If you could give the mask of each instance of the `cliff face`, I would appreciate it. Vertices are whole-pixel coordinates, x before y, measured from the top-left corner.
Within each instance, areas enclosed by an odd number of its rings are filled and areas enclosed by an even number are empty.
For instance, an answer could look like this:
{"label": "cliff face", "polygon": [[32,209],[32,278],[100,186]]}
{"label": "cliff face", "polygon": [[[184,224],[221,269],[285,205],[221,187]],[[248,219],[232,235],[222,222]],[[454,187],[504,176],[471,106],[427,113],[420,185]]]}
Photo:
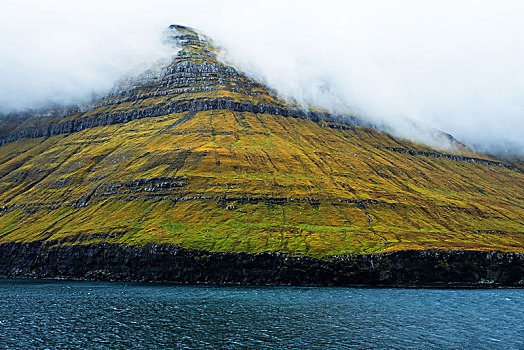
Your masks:
{"label": "cliff face", "polygon": [[[169,64],[157,73],[146,72],[136,81],[89,106],[35,119],[30,118],[0,129],[0,245],[5,255],[15,243],[21,247],[52,246],[61,251],[81,255],[105,247],[116,254],[135,252],[141,246],[159,245],[184,252],[206,251],[214,259],[227,253],[231,258],[245,254],[284,254],[294,261],[341,256],[427,249],[524,252],[524,175],[519,167],[489,156],[475,153],[456,143],[456,152],[442,151],[396,138],[375,129],[363,120],[353,117],[336,116],[312,108],[306,112],[290,101],[282,100],[267,87],[217,59],[215,48],[210,40],[189,28],[172,26],[168,35],[182,47]],[[35,267],[43,277],[53,274],[43,265],[29,265],[15,259],[26,276]],[[108,265],[99,263],[100,270],[107,270]],[[16,274],[13,266],[5,275]],[[122,272],[127,279],[134,272]],[[80,270],[72,276],[87,274]]]}
{"label": "cliff face", "polygon": [[174,282],[183,283],[232,284],[285,285],[322,285],[341,286],[362,285],[420,287],[498,287],[503,286],[524,287],[524,254],[465,251],[402,251],[373,255],[360,255],[338,256],[320,260],[308,257],[290,257],[276,253],[247,254],[243,253],[215,253],[182,249],[171,245],[126,246],[111,244],[101,244],[66,246],[54,246],[34,241],[33,243],[9,243],[0,245],[0,277],[62,278],[96,280]]}

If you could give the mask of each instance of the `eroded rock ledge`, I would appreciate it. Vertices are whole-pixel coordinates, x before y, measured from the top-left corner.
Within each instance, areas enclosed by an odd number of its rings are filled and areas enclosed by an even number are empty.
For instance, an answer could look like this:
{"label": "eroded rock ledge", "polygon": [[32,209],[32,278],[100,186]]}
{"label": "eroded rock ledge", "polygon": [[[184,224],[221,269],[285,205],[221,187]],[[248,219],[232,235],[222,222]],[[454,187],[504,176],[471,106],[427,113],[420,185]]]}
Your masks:
{"label": "eroded rock ledge", "polygon": [[477,163],[492,166],[499,166],[504,167],[508,169],[517,171],[524,174],[524,170],[501,162],[493,161],[477,158],[449,154],[434,152],[415,151],[410,149],[389,147],[384,147],[385,149],[399,153],[403,153],[411,155],[418,155],[422,156],[440,158],[444,158],[451,159],[457,161],[466,161],[472,163]]}
{"label": "eroded rock ledge", "polygon": [[61,278],[95,280],[148,281],[191,283],[270,285],[345,285],[459,287],[497,287],[501,286],[524,287],[524,254],[471,251],[402,251],[382,254],[334,256],[322,260],[306,257],[292,257],[277,253],[248,254],[244,253],[214,253],[184,249],[171,245],[124,246],[104,243],[88,245],[58,246],[48,242],[6,243],[0,245],[0,277],[7,278],[19,277],[34,278]]}
{"label": "eroded rock ledge", "polygon": [[217,98],[213,99],[195,98],[195,99],[180,101],[175,101],[169,104],[161,104],[155,105],[147,109],[135,109],[131,111],[94,114],[88,117],[83,117],[75,119],[50,123],[44,123],[40,126],[16,130],[8,135],[0,135],[0,145],[15,141],[20,139],[27,138],[49,137],[64,134],[72,133],[95,127],[125,123],[138,119],[162,116],[173,113],[194,112],[216,110],[227,110],[237,112],[246,112],[264,114],[280,115],[286,117],[292,117],[312,120],[318,122],[322,120],[333,121],[343,120],[345,124],[351,125],[368,126],[373,126],[357,118],[349,116],[345,117],[331,115],[326,113],[307,111],[300,109],[289,109],[278,105],[258,104],[254,104],[247,102],[238,102],[228,98]]}

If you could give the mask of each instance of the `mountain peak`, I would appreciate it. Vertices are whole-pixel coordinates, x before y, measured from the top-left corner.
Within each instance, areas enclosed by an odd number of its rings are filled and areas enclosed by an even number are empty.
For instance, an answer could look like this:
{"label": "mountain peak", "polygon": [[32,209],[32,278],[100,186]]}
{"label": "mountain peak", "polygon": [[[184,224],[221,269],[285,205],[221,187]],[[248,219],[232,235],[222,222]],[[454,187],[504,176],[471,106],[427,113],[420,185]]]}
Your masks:
{"label": "mountain peak", "polygon": [[211,43],[210,39],[199,33],[195,29],[179,25],[170,25],[164,33],[164,41],[167,43],[175,43],[186,54],[177,58],[192,59],[197,62],[202,60],[205,61],[208,59],[212,61],[216,59],[215,49]]}

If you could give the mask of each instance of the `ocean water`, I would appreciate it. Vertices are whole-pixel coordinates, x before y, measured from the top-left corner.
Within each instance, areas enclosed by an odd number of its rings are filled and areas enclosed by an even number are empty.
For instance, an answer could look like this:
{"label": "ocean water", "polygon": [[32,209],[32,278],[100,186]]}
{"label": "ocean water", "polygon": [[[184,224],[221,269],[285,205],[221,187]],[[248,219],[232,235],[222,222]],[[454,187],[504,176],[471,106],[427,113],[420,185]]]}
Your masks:
{"label": "ocean water", "polygon": [[193,286],[122,283],[27,280],[0,280],[0,349],[346,349],[350,348],[447,349],[469,348],[488,349],[524,349],[524,289],[471,290],[346,288]]}

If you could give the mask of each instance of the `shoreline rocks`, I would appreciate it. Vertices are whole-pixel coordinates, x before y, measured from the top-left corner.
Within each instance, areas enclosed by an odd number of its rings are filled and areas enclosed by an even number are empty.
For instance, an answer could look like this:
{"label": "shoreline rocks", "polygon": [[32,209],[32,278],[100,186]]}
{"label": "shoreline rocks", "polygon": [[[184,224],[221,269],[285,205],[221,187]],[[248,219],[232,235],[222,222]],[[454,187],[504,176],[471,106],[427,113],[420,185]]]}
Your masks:
{"label": "shoreline rocks", "polygon": [[333,256],[320,259],[302,256],[290,256],[279,253],[222,253],[183,249],[177,246],[164,244],[158,245],[130,246],[102,243],[86,245],[57,245],[52,242],[34,242],[30,243],[0,243],[0,278],[49,278],[116,281],[193,283],[193,284],[331,286],[438,287],[467,287],[478,288],[501,287],[524,287],[524,254],[474,251],[413,250],[378,254]]}

